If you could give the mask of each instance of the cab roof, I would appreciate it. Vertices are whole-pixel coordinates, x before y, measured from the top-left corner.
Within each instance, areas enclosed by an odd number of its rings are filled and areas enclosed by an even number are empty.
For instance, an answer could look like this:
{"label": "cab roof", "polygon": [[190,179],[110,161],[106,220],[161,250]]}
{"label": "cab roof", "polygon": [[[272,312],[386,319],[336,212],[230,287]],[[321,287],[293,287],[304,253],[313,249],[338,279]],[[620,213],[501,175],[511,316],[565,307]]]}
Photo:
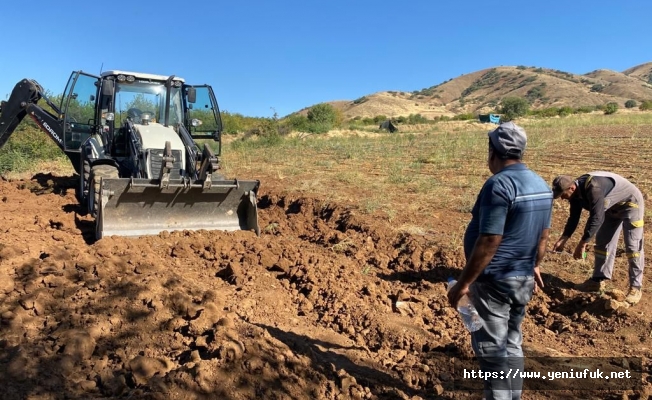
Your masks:
{"label": "cab roof", "polygon": [[[122,75],[129,75],[133,76],[138,79],[160,81],[166,81],[170,76],[152,74],[136,72],[125,71],[119,70],[110,70],[101,73],[101,77],[113,76]],[[186,82],[183,78],[175,76],[174,79],[176,81]]]}

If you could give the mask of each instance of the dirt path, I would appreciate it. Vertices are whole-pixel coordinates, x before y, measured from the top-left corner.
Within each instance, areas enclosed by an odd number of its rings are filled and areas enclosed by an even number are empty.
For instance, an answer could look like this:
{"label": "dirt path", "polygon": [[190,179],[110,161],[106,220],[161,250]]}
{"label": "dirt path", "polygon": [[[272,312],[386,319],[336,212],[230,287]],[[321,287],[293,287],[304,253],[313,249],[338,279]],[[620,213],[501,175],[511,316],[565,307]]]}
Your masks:
{"label": "dirt path", "polygon": [[[180,232],[136,239],[107,238],[94,242],[92,220],[77,215],[73,178],[38,175],[29,181],[0,181],[0,378],[4,399],[112,398],[117,397],[169,399],[436,399],[480,398],[478,393],[451,390],[451,359],[472,357],[469,340],[455,312],[445,302],[444,279],[458,273],[464,262],[460,254],[432,236],[400,235],[387,226],[344,205],[282,195],[271,181],[259,200],[260,238],[249,232]],[[587,266],[554,254],[544,272],[548,287],[533,300],[523,327],[528,355],[651,356],[649,295],[635,309],[606,310],[607,300],[571,290],[572,283],[585,279]],[[525,399],[584,397],[588,392],[526,392]],[[597,398],[641,398],[650,385],[646,382],[638,391],[597,393]],[[619,256],[615,284],[625,284],[626,264]]]}

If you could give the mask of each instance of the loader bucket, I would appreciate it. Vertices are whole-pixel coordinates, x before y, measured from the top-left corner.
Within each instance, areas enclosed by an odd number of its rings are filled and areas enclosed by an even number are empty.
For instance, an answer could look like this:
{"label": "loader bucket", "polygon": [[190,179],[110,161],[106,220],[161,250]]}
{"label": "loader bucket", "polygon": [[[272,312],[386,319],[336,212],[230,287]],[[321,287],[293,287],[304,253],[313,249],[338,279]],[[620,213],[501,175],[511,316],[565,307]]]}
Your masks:
{"label": "loader bucket", "polygon": [[194,230],[222,230],[226,231],[245,230],[253,230],[258,236],[260,232],[257,217],[257,202],[256,195],[260,181],[249,181],[227,180],[213,181],[211,187],[206,189],[200,185],[184,186],[182,182],[171,182],[168,187],[161,188],[156,180],[127,178],[113,179],[101,178],[101,197],[96,220],[96,239],[106,236],[134,236],[155,235],[163,231]]}

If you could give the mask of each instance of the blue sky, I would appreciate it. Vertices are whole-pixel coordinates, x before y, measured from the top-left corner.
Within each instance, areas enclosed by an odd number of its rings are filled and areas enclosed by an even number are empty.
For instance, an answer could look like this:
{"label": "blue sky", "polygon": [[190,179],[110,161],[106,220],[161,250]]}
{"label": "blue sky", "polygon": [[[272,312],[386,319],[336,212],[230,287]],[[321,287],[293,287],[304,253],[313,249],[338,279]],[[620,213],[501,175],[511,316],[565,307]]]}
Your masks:
{"label": "blue sky", "polygon": [[380,91],[392,90],[407,91],[419,90],[477,70],[503,65],[520,65],[544,67],[582,74],[601,68],[619,71],[652,60],[652,43],[649,38],[649,17],[652,13],[652,1],[557,0],[541,1],[451,1],[321,0],[215,1],[184,2],[165,0],[113,0],[108,2],[69,0],[61,2],[35,0],[25,3],[5,1],[0,9],[0,27],[3,37],[0,53],[0,99],[4,99],[21,78],[35,79],[54,94],[61,93],[71,71],[80,69],[97,75],[101,67],[184,77],[188,83],[212,84],[222,110],[252,116],[272,116],[275,110],[280,117],[324,101],[351,100]]}

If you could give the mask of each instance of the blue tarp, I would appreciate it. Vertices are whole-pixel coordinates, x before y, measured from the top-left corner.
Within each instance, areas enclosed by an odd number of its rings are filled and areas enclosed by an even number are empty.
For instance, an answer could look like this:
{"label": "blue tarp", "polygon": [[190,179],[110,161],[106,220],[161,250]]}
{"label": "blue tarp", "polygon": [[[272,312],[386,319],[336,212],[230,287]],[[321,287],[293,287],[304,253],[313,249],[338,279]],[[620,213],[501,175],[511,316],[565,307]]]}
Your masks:
{"label": "blue tarp", "polygon": [[480,122],[486,123],[490,123],[499,124],[500,122],[500,115],[496,114],[486,114],[482,115],[478,115],[478,118]]}

